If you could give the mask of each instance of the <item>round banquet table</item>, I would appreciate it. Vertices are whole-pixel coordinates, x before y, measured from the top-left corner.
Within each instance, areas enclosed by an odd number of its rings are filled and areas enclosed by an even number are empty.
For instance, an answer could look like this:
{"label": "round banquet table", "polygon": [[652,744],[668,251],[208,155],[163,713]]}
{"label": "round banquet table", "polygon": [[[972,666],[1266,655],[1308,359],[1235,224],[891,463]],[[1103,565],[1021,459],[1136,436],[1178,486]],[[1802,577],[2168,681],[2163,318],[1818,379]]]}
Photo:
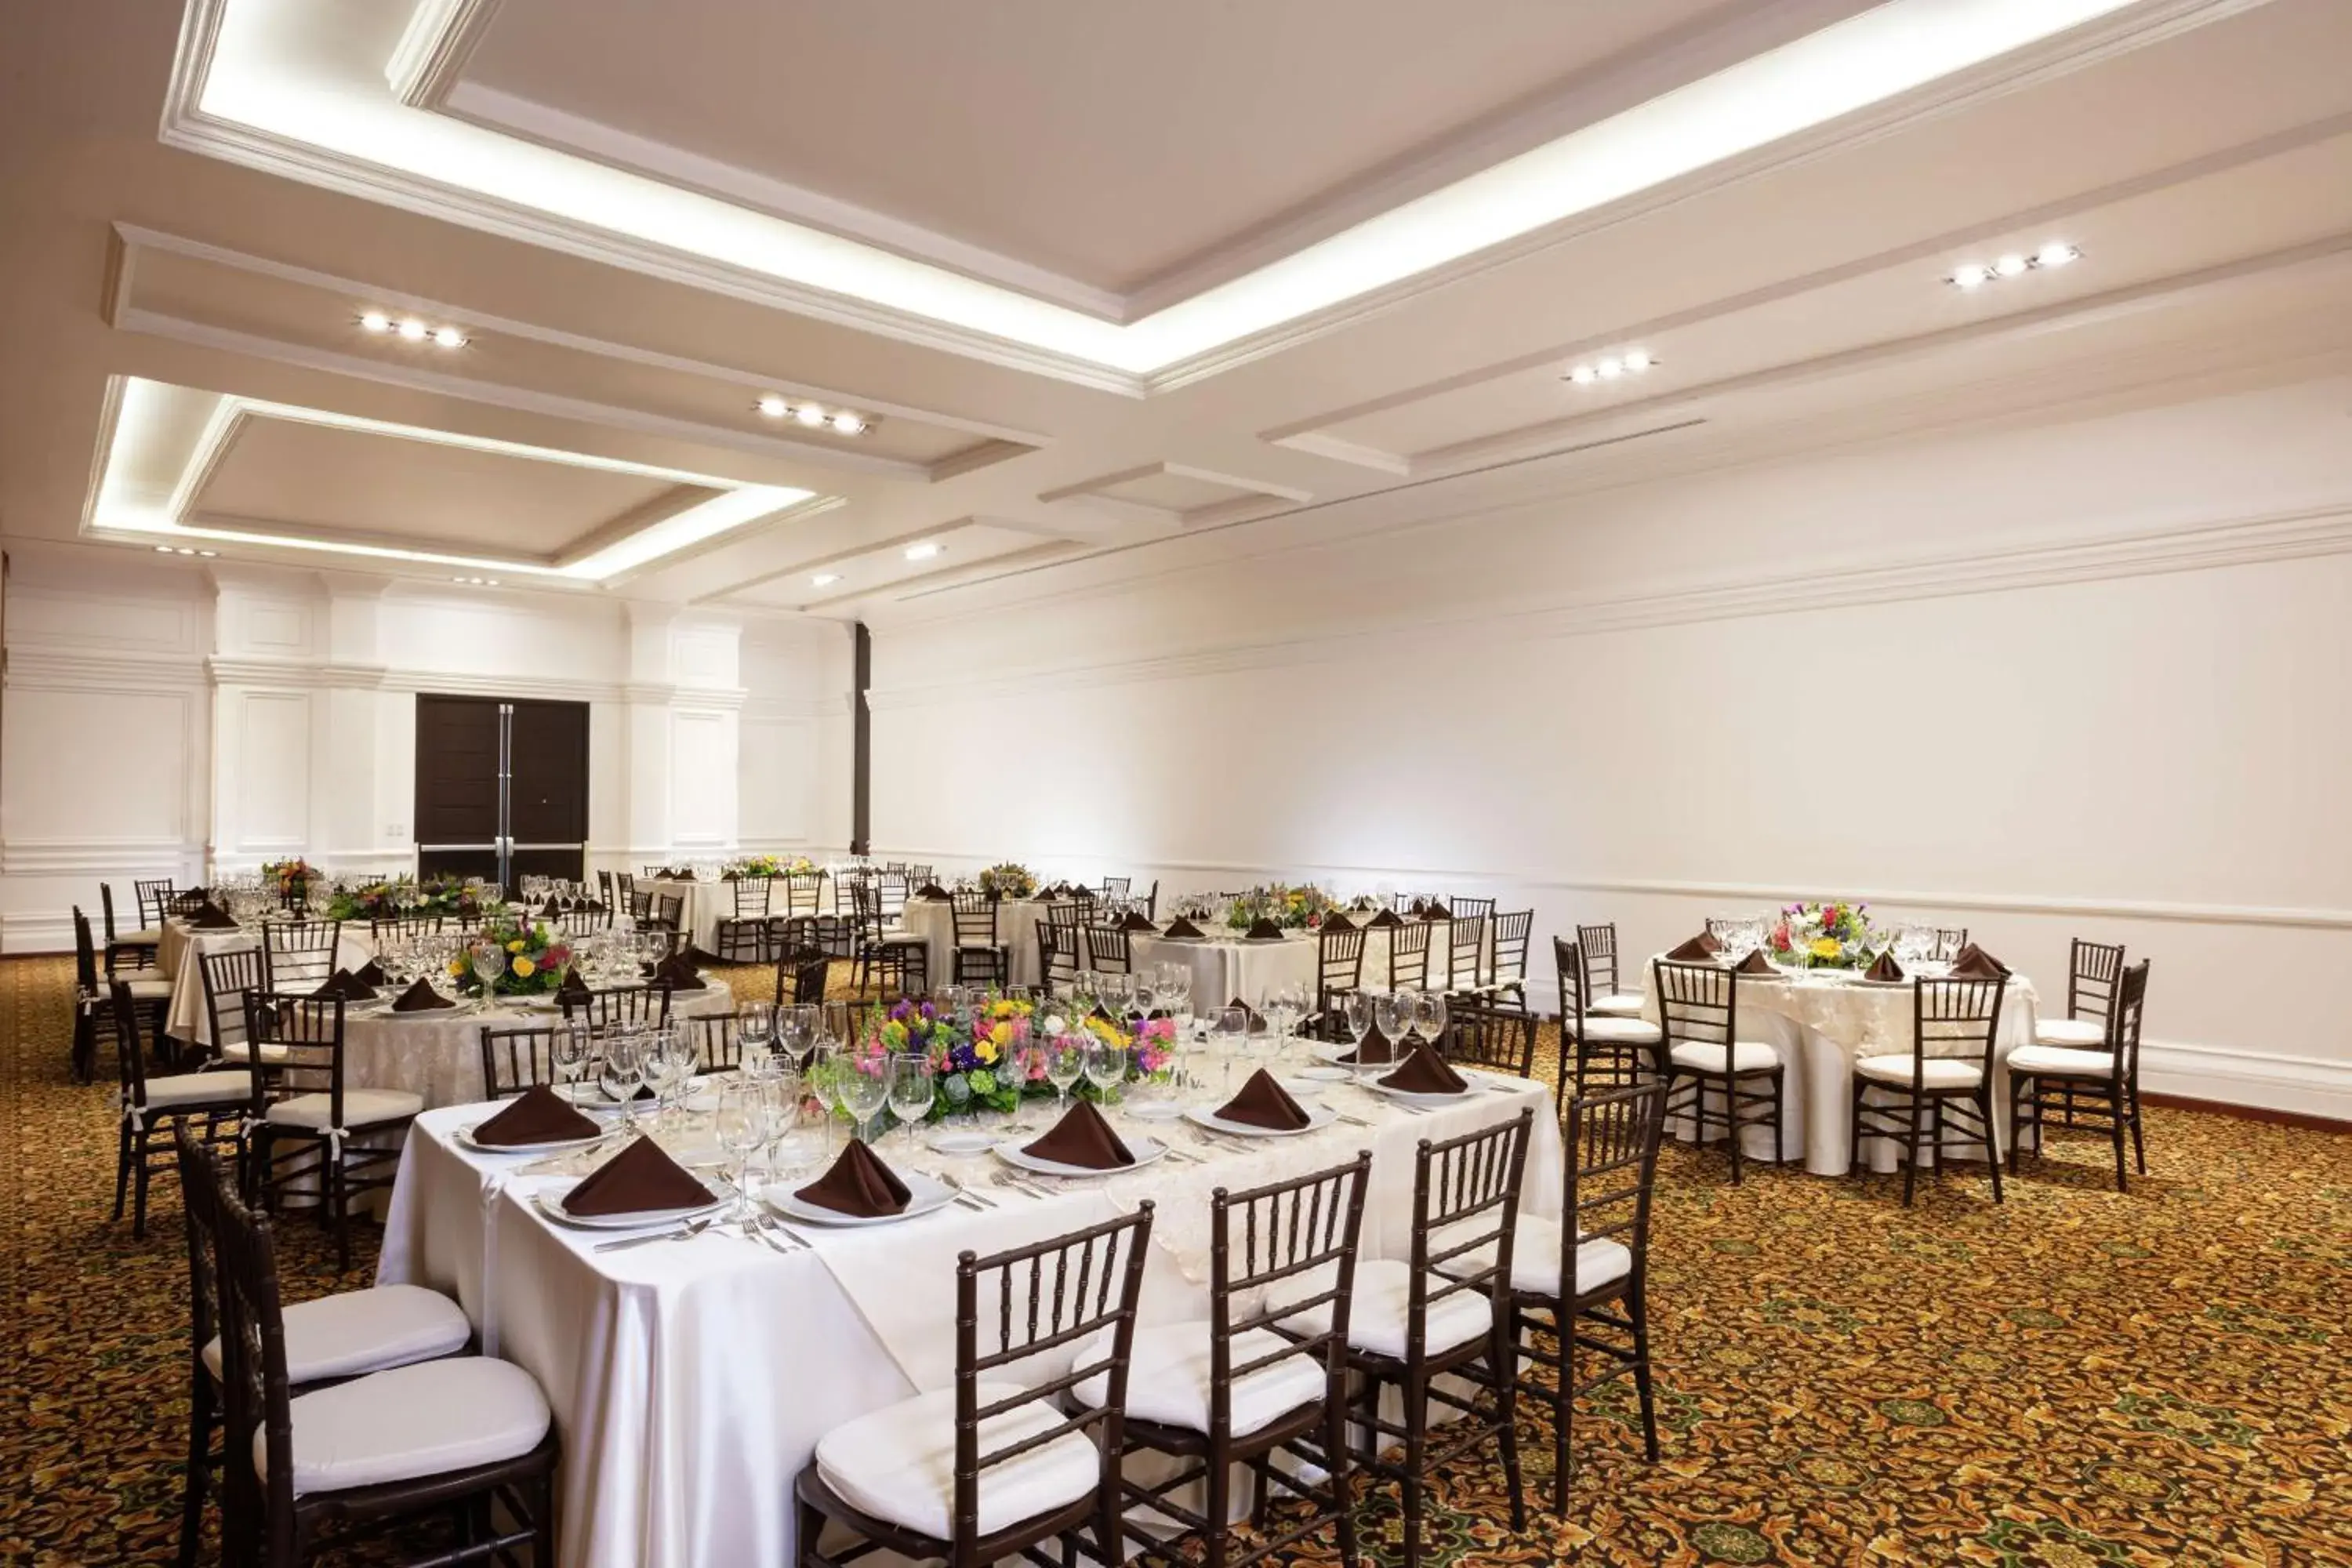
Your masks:
{"label": "round banquet table", "polygon": [[[469,1003],[448,1009],[400,1015],[384,1012],[347,1013],[345,1022],[345,1080],[348,1087],[407,1090],[423,1096],[426,1108],[481,1101],[488,1096],[480,1062],[479,1037],[483,1027],[523,1027],[549,1024],[561,1014],[510,1005],[484,1005]],[[709,978],[702,989],[675,991],[670,1004],[673,1017],[698,1017],[730,1013],[734,1006],[732,994],[723,983]]]}
{"label": "round banquet table", "polygon": [[[1048,901],[1037,899],[1006,899],[999,903],[996,922],[997,942],[1011,948],[1011,984],[1034,986],[1042,984],[1042,963],[1035,926],[1047,919]],[[908,897],[900,921],[905,931],[926,942],[929,980],[933,987],[952,984],[955,935],[952,904],[949,900]]]}
{"label": "round banquet table", "polygon": [[[1783,1141],[1786,1154],[1817,1175],[1844,1175],[1850,1169],[1849,1111],[1855,1060],[1865,1056],[1910,1054],[1915,1025],[1913,986],[1868,984],[1843,978],[1839,972],[1815,972],[1801,979],[1742,976],[1738,982],[1738,1037],[1769,1046],[1783,1062]],[[2030,980],[2013,972],[2003,993],[1993,1044],[1994,1155],[2005,1152],[2010,1103],[2004,1063],[2011,1051],[2032,1041],[2039,998]],[[1743,1151],[1750,1160],[1775,1160],[1770,1127],[1751,1126],[1744,1131]],[[1896,1140],[1868,1138],[1870,1168],[1884,1173],[1899,1166]],[[1947,1155],[1981,1159],[1985,1151],[1977,1140],[1955,1131],[1948,1119],[1944,1145]],[[1644,965],[1643,1016],[1655,1025],[1661,1019],[1653,968]],[[1689,1137],[1687,1120],[1678,1119],[1675,1135]],[[1871,1089],[1871,1103],[1885,1097],[1881,1089]]]}
{"label": "round banquet table", "polygon": [[[254,948],[260,939],[256,931],[245,929],[197,930],[180,918],[166,920],[158,943],[157,966],[173,986],[163,1030],[169,1037],[207,1047],[211,1045],[210,1019],[205,1005],[201,958],[205,954]],[[336,965],[355,970],[373,957],[363,921],[349,924],[338,937]]]}
{"label": "round banquet table", "polygon": [[[717,930],[719,921],[735,918],[734,883],[721,879],[712,880],[639,878],[635,884],[639,890],[677,895],[682,898],[680,930],[703,953],[717,954]],[[836,907],[832,894],[833,881],[829,877],[819,881],[818,912],[834,912]],[[784,889],[772,888],[768,908],[771,918],[789,913]]]}

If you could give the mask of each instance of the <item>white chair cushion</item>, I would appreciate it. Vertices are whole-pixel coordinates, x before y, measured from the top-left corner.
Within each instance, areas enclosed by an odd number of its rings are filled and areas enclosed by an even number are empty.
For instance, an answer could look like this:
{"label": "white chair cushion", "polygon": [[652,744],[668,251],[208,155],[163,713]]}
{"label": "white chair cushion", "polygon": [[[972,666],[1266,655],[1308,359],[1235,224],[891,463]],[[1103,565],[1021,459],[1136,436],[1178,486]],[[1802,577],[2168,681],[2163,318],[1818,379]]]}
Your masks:
{"label": "white chair cushion", "polygon": [[135,978],[122,977],[132,998],[141,1001],[169,1000],[173,991],[173,982],[164,978]]}
{"label": "white chair cushion", "polygon": [[[1359,1260],[1350,1306],[1348,1342],[1353,1348],[1397,1359],[1406,1356],[1412,1266],[1402,1259]],[[1487,1333],[1492,1324],[1492,1301],[1483,1294],[1461,1289],[1431,1303],[1426,1319],[1424,1342],[1429,1352],[1447,1351]],[[1328,1268],[1308,1271],[1279,1283],[1266,1293],[1269,1310],[1308,1298],[1328,1289],[1332,1274]],[[1304,1335],[1328,1331],[1331,1304],[1325,1302],[1286,1318],[1284,1325]]]}
{"label": "white chair cushion", "polygon": [[[222,1047],[220,1054],[222,1060],[240,1064],[249,1062],[252,1053],[251,1046],[245,1042],[234,1042]],[[265,1044],[259,1048],[263,1063],[283,1063],[289,1058],[289,1048],[281,1045]]]}
{"label": "white chair cushion", "polygon": [[[1513,1243],[1511,1288],[1516,1291],[1559,1298],[1561,1230],[1558,1220],[1521,1216]],[[1588,1238],[1579,1244],[1575,1266],[1575,1295],[1580,1298],[1631,1273],[1633,1258],[1629,1248],[1611,1237]],[[1437,1264],[1438,1270],[1457,1277],[1469,1277],[1492,1265],[1492,1247],[1484,1247]],[[1473,1221],[1474,1231],[1484,1228],[1483,1221]],[[1440,1247],[1433,1238],[1433,1250]]]}
{"label": "white chair cushion", "polygon": [[140,930],[119,933],[113,940],[113,945],[121,946],[131,945],[155,946],[160,944],[162,931],[155,928],[143,928]]}
{"label": "white chair cushion", "polygon": [[[1725,1071],[1726,1054],[1721,1045],[1700,1042],[1684,1042],[1674,1047],[1670,1054],[1674,1064],[1685,1068],[1717,1073]],[[1771,1047],[1759,1042],[1738,1041],[1733,1044],[1729,1058],[1730,1070],[1736,1073],[1767,1070],[1780,1065],[1780,1058]]]}
{"label": "white chair cushion", "polygon": [[[420,1363],[371,1374],[298,1396],[290,1401],[294,1492],[300,1496],[441,1475],[513,1458],[533,1449],[547,1434],[551,1416],[542,1391],[528,1373],[509,1363],[483,1357],[458,1357]],[[251,1455],[257,1475],[267,1476],[267,1432],[255,1432]]]}
{"label": "white chair cushion", "polygon": [[[940,1540],[950,1538],[954,1480],[954,1392],[950,1387],[869,1413],[832,1430],[818,1443],[815,1458],[821,1479],[845,1501],[874,1518]],[[983,1536],[1067,1505],[1096,1491],[1102,1472],[1097,1449],[1086,1434],[1074,1431],[1001,1464],[983,1467],[980,1474],[977,1531]],[[983,1421],[979,1436],[979,1455],[985,1457],[1059,1424],[1065,1418],[1049,1404],[1038,1401]],[[1018,1384],[982,1380],[976,1386],[977,1400],[984,1406],[1018,1394]]]}
{"label": "white chair cushion", "polygon": [[2007,1064],[2011,1071],[2052,1075],[2106,1078],[2112,1075],[2115,1061],[2110,1052],[2038,1045],[2020,1047],[2010,1055]]}
{"label": "white chair cushion", "polygon": [[241,1105],[249,1098],[250,1086],[247,1075],[224,1072],[198,1072],[146,1079],[145,1084],[146,1106],[153,1110],[208,1104]]}
{"label": "white chair cushion", "polygon": [[1587,1004],[1587,1012],[1608,1015],[1637,1015],[1642,1011],[1643,997],[1638,994],[1614,993],[1592,998]]}
{"label": "white chair cushion", "polygon": [[[1206,1319],[1137,1329],[1133,1335],[1126,1410],[1127,1415],[1206,1434],[1210,1430],[1211,1324]],[[1255,1432],[1288,1412],[1323,1398],[1327,1389],[1325,1373],[1316,1354],[1296,1353],[1235,1380],[1232,1399],[1232,1429],[1237,1436]],[[1235,1337],[1230,1349],[1233,1364],[1245,1364],[1283,1350],[1290,1342],[1267,1330],[1258,1328]],[[1108,1398],[1108,1373],[1082,1381],[1075,1390],[1081,1401],[1098,1405]],[[1108,1353],[1108,1331],[1082,1346],[1075,1360],[1084,1363]]]}
{"label": "white chair cushion", "polygon": [[[286,1305],[282,1311],[289,1379],[297,1385],[360,1375],[453,1354],[470,1340],[470,1326],[462,1310],[449,1298],[423,1287],[404,1284],[357,1289]],[[215,1336],[203,1350],[203,1362],[216,1379],[221,1375],[220,1340]]]}
{"label": "white chair cushion", "polygon": [[[1923,1087],[1929,1089],[1971,1087],[1981,1081],[1979,1067],[1973,1060],[1952,1058],[1931,1057],[1925,1058],[1920,1077]],[[1908,1086],[1913,1080],[1913,1057],[1907,1054],[1865,1057],[1855,1061],[1856,1075],[1874,1081]]]}
{"label": "white chair cushion", "polygon": [[1638,1017],[1587,1014],[1581,1021],[1579,1031],[1583,1039],[1591,1042],[1654,1044],[1663,1037],[1659,1026]]}
{"label": "white chair cushion", "polygon": [[[343,1096],[344,1127],[348,1129],[413,1118],[424,1110],[423,1097],[407,1091],[346,1088]],[[266,1118],[268,1123],[319,1131],[326,1128],[333,1111],[330,1094],[319,1092],[293,1097],[269,1105]]]}
{"label": "white chair cushion", "polygon": [[2038,1021],[2034,1030],[2036,1041],[2042,1045],[2094,1048],[2105,1045],[2107,1032],[2105,1025],[2096,1019],[2050,1019]]}

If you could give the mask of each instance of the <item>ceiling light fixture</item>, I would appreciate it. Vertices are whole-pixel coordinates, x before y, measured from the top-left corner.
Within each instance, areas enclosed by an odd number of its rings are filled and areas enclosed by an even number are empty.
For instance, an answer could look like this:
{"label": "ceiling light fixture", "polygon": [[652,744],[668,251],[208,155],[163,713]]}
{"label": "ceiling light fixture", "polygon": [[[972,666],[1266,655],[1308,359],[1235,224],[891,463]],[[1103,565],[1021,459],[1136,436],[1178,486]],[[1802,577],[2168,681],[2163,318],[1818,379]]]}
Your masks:
{"label": "ceiling light fixture", "polygon": [[360,323],[364,330],[376,334],[390,331],[393,324],[389,317],[382,311],[370,310],[360,316]]}
{"label": "ceiling light fixture", "polygon": [[1566,378],[1577,385],[1591,385],[1600,381],[1619,379],[1627,374],[1643,373],[1659,363],[1654,353],[1646,349],[1635,348],[1576,365],[1567,373]]}
{"label": "ceiling light fixture", "polygon": [[831,421],[832,427],[838,433],[852,436],[862,434],[866,427],[864,420],[855,413],[844,412],[834,415]]}
{"label": "ceiling light fixture", "polygon": [[2053,240],[2045,243],[2031,255],[2015,251],[2002,253],[1990,263],[1969,262],[1956,266],[1946,280],[1964,291],[1972,291],[1996,280],[2014,279],[2032,271],[2059,268],[2081,258],[2081,250],[2070,243]]}
{"label": "ceiling light fixture", "polygon": [[794,403],[778,394],[764,394],[753,405],[758,413],[772,419],[790,418],[811,429],[829,428],[844,436],[860,436],[871,429],[874,422],[869,416],[846,409],[830,410],[817,403]]}
{"label": "ceiling light fixture", "polygon": [[840,581],[840,574],[832,573],[819,573],[812,575],[810,580],[813,586],[822,588],[833,585]]}
{"label": "ceiling light fixture", "polygon": [[445,326],[435,330],[432,340],[439,346],[446,349],[454,349],[465,346],[467,340],[465,334],[455,327]]}
{"label": "ceiling light fixture", "polygon": [[754,405],[758,413],[771,418],[782,418],[789,413],[790,405],[782,395],[769,394],[759,398]]}
{"label": "ceiling light fixture", "polygon": [[942,553],[942,547],[935,542],[924,542],[908,546],[904,552],[904,558],[909,561],[925,561],[935,557]]}
{"label": "ceiling light fixture", "polygon": [[429,329],[426,323],[415,318],[408,318],[402,321],[397,327],[398,333],[403,339],[414,342],[424,342],[429,334]]}
{"label": "ceiling light fixture", "polygon": [[824,425],[827,418],[826,411],[821,406],[814,404],[803,404],[795,410],[794,416],[801,425],[816,428]]}
{"label": "ceiling light fixture", "polygon": [[377,334],[394,334],[407,342],[419,343],[430,342],[442,348],[453,350],[466,346],[469,339],[465,330],[453,325],[436,326],[419,318],[410,317],[395,320],[381,310],[368,310],[359,316],[358,322],[362,331]]}

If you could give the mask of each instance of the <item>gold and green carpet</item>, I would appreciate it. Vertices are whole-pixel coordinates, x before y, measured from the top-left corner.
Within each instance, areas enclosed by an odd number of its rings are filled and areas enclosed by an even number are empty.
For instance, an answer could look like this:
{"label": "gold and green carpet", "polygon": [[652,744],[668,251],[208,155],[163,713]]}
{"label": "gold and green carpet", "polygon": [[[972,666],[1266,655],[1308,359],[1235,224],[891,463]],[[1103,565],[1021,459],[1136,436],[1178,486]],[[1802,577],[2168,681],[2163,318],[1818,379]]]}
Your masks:
{"label": "gold and green carpet", "polygon": [[[1832,1181],[1767,1170],[1732,1189],[1719,1160],[1671,1149],[1663,1161],[1651,1279],[1664,1456],[1641,1462],[1629,1391],[1606,1394],[1579,1415],[1576,1505],[1565,1521],[1548,1512],[1549,1432],[1525,1412],[1532,1528],[1512,1536],[1496,1471],[1465,1468],[1440,1486],[1432,1516],[1431,1564],[1967,1564],[2000,1568],[2187,1564],[2264,1568],[2352,1563],[2352,1137],[2161,1110],[2148,1118],[2150,1175],[2117,1195],[2102,1140],[2064,1141],[1995,1207],[1980,1172],[1950,1171],[1906,1212],[1895,1180]],[[51,959],[0,963],[0,1563],[81,1567],[168,1562],[175,1542],[186,1360],[184,1264],[175,1190],[161,1184],[147,1241],[111,1223],[112,1088],[73,1084],[67,1070],[70,964]],[[369,1280],[372,1259],[340,1280],[315,1226],[289,1222],[280,1247],[289,1299]],[[1375,1561],[1392,1562],[1392,1507],[1373,1502],[1370,1547]]]}

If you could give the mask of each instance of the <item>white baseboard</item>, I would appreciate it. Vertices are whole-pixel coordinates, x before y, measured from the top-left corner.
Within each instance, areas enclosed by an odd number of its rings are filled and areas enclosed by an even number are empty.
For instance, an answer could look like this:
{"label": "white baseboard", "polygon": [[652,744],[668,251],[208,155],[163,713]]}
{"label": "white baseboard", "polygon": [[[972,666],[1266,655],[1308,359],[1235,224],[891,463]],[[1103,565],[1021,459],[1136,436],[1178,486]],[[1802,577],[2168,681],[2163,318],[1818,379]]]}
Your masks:
{"label": "white baseboard", "polygon": [[2307,1057],[2242,1051],[2224,1047],[2185,1043],[2145,1041],[2142,1047],[2141,1083],[2146,1091],[2227,1104],[2322,1117],[2352,1124],[2352,1064]]}

